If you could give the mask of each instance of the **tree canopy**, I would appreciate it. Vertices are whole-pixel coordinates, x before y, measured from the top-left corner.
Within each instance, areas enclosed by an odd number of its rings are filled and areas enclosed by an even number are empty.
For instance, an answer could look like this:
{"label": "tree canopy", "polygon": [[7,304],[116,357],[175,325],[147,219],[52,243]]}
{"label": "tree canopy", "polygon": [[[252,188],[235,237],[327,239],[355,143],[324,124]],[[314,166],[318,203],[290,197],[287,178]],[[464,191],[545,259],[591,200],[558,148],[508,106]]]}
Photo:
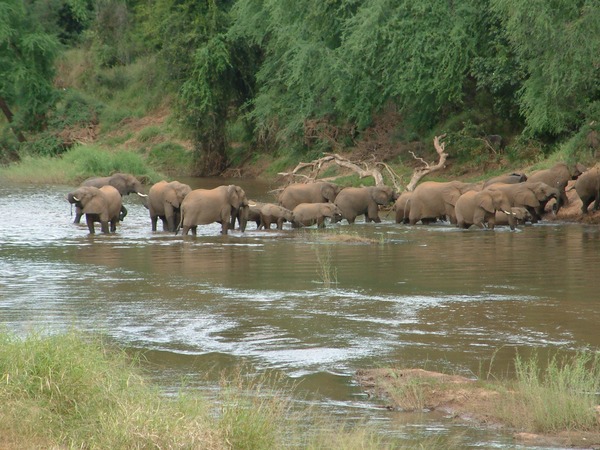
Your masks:
{"label": "tree canopy", "polygon": [[554,141],[566,138],[600,117],[600,0],[464,0],[459,2],[446,0],[221,0],[0,0],[0,98],[15,111],[13,125],[23,131],[43,127],[43,116],[53,104],[53,61],[62,46],[86,45],[96,52],[99,66],[127,65],[139,55],[152,54],[168,75],[162,88],[174,94],[179,120],[191,133],[195,142],[199,174],[214,174],[227,167],[228,127],[238,123],[249,129],[255,145],[269,141],[283,147],[305,150],[306,124],[316,120],[359,133],[390,105],[400,112],[403,121],[423,136],[448,119],[468,112],[473,116],[487,117],[489,134],[505,122],[525,135]]}

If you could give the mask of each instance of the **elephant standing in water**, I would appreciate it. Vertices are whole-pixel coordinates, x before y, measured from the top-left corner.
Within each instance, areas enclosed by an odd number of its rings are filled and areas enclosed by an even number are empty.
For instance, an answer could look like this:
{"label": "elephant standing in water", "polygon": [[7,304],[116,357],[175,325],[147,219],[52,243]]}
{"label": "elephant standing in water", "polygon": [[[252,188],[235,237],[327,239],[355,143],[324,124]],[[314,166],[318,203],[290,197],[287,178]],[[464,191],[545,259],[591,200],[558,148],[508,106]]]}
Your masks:
{"label": "elephant standing in water", "polygon": [[325,228],[325,219],[326,217],[330,218],[332,222],[336,222],[341,219],[341,210],[333,203],[303,203],[294,208],[293,212],[292,228],[298,228],[304,226],[310,226],[316,223],[318,228]]}
{"label": "elephant standing in water", "polygon": [[581,175],[577,180],[575,184],[575,189],[582,202],[581,210],[583,214],[587,214],[589,205],[594,202],[593,211],[600,209],[600,167],[594,167]]}
{"label": "elephant standing in water", "polygon": [[510,228],[514,230],[516,223],[515,219],[511,211],[511,205],[507,196],[504,192],[497,190],[486,190],[480,191],[469,191],[459,197],[455,206],[455,211],[458,227],[463,228],[468,228],[473,225],[483,228],[487,225],[489,229],[494,229],[495,225],[495,217],[496,211],[503,211],[508,217]]}
{"label": "elephant standing in water", "polygon": [[337,205],[341,212],[342,218],[346,219],[349,224],[353,224],[357,216],[365,214],[365,222],[374,222],[379,223],[381,221],[378,215],[379,205],[386,205],[398,198],[397,194],[391,187],[385,186],[356,187],[349,187],[342,189],[333,202]]}
{"label": "elephant standing in water", "polygon": [[394,205],[395,213],[395,223],[401,223],[406,224],[409,222],[410,204],[410,200],[412,195],[412,191],[403,191],[399,196]]}
{"label": "elephant standing in water", "polygon": [[458,181],[444,182],[427,181],[420,184],[416,187],[412,194],[410,202],[409,223],[413,225],[420,221],[424,224],[430,223],[442,218],[447,218],[453,224],[457,224],[454,208],[459,197],[466,192],[470,190],[477,190],[478,186],[468,183]]}
{"label": "elephant standing in water", "polygon": [[67,199],[71,204],[75,204],[86,216],[86,221],[90,234],[95,234],[94,222],[100,222],[102,233],[109,233],[109,222],[110,224],[110,232],[115,232],[117,224],[120,220],[122,201],[122,197],[116,188],[107,185],[100,188],[89,186],[83,186],[68,194]]}
{"label": "elephant standing in water", "polygon": [[174,232],[180,220],[180,207],[183,200],[192,190],[190,186],[176,181],[168,182],[163,180],[153,185],[148,192],[148,207],[152,225],[152,231],[157,231],[157,220],[160,218],[162,222],[164,231]]}
{"label": "elephant standing in water", "polygon": [[221,223],[221,234],[227,235],[228,229],[234,227],[236,220],[240,220],[240,231],[245,231],[248,213],[249,204],[244,191],[241,187],[234,185],[220,186],[211,190],[203,189],[197,189],[190,192],[184,199],[181,204],[181,216],[180,223],[175,232],[181,228],[183,236],[187,234],[190,229],[193,235],[196,235],[198,225],[209,224],[215,222]]}
{"label": "elephant standing in water", "polygon": [[301,203],[318,203],[333,202],[341,189],[338,185],[327,182],[317,182],[305,184],[301,183],[292,184],[286,187],[279,196],[279,204],[287,209],[292,210]]}
{"label": "elephant standing in water", "polygon": [[[130,174],[122,173],[116,173],[107,177],[96,177],[90,178],[84,181],[80,186],[89,186],[99,188],[109,185],[115,188],[121,196],[128,195],[131,193],[136,193],[141,197],[148,197],[143,192],[142,184],[136,177]],[[83,213],[80,208],[76,207],[76,213],[74,223],[79,223]],[[127,210],[122,204],[121,206],[120,220],[122,221],[127,214]]]}
{"label": "elephant standing in water", "polygon": [[524,207],[528,210],[532,217],[532,224],[537,222],[542,219],[538,212],[541,204],[545,204],[552,198],[556,199],[559,195],[558,189],[551,187],[545,183],[541,182],[534,182],[526,181],[526,182],[514,184],[496,184],[492,185],[487,189],[499,190],[503,191],[508,197],[512,207]]}
{"label": "elephant standing in water", "polygon": [[[558,189],[559,194],[556,199],[556,202],[553,206],[553,211],[556,215],[562,206],[568,203],[568,199],[566,193],[566,186],[570,180],[576,180],[587,168],[581,164],[577,164],[570,169],[565,163],[558,163],[550,169],[541,170],[534,172],[529,176],[528,181],[533,182],[541,182],[545,183],[551,187]],[[536,209],[537,215],[541,217],[543,215],[547,201],[540,201],[540,205]]]}

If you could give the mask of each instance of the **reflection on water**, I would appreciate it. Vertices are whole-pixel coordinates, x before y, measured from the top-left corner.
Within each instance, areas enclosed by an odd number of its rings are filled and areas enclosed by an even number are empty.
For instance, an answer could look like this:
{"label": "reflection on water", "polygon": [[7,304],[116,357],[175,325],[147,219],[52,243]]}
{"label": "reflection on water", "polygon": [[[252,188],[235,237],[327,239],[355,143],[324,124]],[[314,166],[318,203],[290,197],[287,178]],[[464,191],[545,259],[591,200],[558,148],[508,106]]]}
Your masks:
{"label": "reflection on water", "polygon": [[[594,226],[543,224],[512,231],[464,231],[445,225],[408,227],[394,224],[392,214],[380,224],[333,225],[323,232],[312,229],[257,232],[251,223],[247,232],[220,236],[218,224],[198,227],[198,237],[181,237],[162,232],[152,233],[148,214],[138,198],[124,198],[129,214],[114,236],[88,235],[85,225],[72,225],[71,209],[64,196],[72,188],[57,186],[20,186],[16,189],[0,184],[0,323],[19,332],[41,327],[51,332],[73,327],[101,332],[127,347],[146,350],[157,378],[168,389],[176,389],[183,375],[192,385],[207,386],[215,381],[205,376],[208,369],[249,364],[257,371],[276,370],[301,381],[300,385],[319,406],[336,412],[386,423],[398,433],[406,433],[406,428],[395,423],[405,416],[382,411],[353,384],[350,377],[358,367],[415,366],[474,374],[494,356],[496,370],[507,373],[516,348],[574,349],[600,346],[597,278],[600,259],[600,229]],[[449,427],[437,417],[408,418],[414,433],[434,434]],[[373,239],[373,244],[344,243],[321,239],[323,234],[349,233]],[[254,199],[269,201],[267,185],[236,180]],[[325,254],[335,272],[334,283],[325,284],[319,270],[319,255]],[[470,444],[508,442],[488,431],[472,431]],[[193,187],[212,187],[224,181],[195,180]]]}

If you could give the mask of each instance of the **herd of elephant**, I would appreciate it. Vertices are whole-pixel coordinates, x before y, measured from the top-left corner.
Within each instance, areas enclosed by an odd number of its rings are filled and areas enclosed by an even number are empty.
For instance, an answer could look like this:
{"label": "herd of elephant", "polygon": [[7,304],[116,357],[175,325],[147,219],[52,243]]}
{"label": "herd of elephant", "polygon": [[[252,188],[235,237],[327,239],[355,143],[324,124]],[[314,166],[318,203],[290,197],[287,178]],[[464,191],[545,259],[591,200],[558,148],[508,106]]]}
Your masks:
{"label": "herd of elephant", "polygon": [[161,181],[150,187],[146,195],[141,184],[133,175],[117,173],[109,177],[90,178],[67,196],[67,200],[76,206],[76,224],[85,213],[89,233],[94,234],[94,223],[99,221],[103,233],[115,232],[117,224],[128,214],[122,203],[122,196],[135,193],[145,198],[151,221],[152,231],[156,231],[159,217],[164,231],[196,234],[198,225],[221,223],[221,233],[226,234],[237,225],[244,232],[248,221],[256,222],[257,229],[270,229],[272,224],[282,230],[284,222],[290,222],[293,228],[315,225],[324,228],[326,218],[335,223],[344,219],[352,225],[358,216],[364,215],[366,222],[380,222],[379,209],[394,202],[397,223],[427,224],[440,220],[446,220],[462,228],[476,227],[493,229],[497,225],[508,225],[512,230],[520,223],[540,221],[549,200],[556,199],[552,209],[556,214],[567,201],[566,188],[570,180],[576,180],[574,188],[582,201],[582,213],[587,213],[590,204],[594,202],[594,210],[600,209],[600,167],[588,169],[578,164],[570,168],[566,163],[558,163],[552,168],[534,172],[528,176],[516,173],[497,177],[478,183],[465,183],[460,181],[420,183],[412,192],[398,193],[388,186],[352,187],[343,188],[333,183],[323,181],[288,185],[279,195],[277,204],[248,201],[243,189],[236,185],[225,185],[210,189],[192,189],[189,185],[175,181]]}

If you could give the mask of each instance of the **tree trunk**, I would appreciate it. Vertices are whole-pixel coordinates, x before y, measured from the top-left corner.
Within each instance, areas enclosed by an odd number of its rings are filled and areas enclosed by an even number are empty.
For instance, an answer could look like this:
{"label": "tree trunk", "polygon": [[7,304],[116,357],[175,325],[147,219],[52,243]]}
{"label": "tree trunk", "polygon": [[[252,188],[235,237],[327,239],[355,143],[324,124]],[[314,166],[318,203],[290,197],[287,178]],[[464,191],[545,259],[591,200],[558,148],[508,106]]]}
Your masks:
{"label": "tree trunk", "polygon": [[[0,96],[0,108],[3,112],[7,119],[10,125],[13,121],[13,114],[10,109],[4,98]],[[22,133],[16,129],[11,125],[11,128],[20,143],[26,142],[26,139]]]}

